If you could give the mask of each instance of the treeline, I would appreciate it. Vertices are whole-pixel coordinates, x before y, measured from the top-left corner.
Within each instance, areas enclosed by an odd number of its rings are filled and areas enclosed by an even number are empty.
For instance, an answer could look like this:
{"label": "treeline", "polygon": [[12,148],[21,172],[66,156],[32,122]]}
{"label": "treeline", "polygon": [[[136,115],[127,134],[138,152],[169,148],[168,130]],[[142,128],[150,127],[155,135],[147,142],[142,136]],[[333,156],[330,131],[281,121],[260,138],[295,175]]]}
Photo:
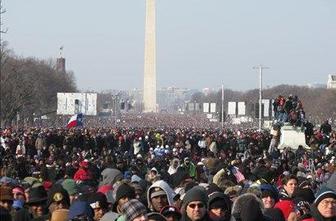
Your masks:
{"label": "treeline", "polygon": [[[302,86],[280,85],[275,87],[266,89],[263,90],[263,99],[275,99],[278,95],[282,95],[287,97],[291,94],[296,95],[301,99],[307,118],[318,123],[319,123],[323,120],[331,118],[336,119],[336,89],[317,88],[313,88]],[[258,103],[259,95],[259,89],[250,90],[245,92],[242,92],[225,89],[224,92],[224,110],[227,110],[227,102],[232,101],[245,101],[248,109],[250,104]],[[195,93],[192,97],[192,102],[196,102],[200,103],[207,102],[216,102],[219,107],[221,106],[221,100],[222,96],[221,91],[217,91],[219,92],[208,94],[210,95],[206,96],[202,93]]]}
{"label": "treeline", "polygon": [[72,72],[63,73],[57,72],[55,67],[56,65],[54,61],[40,60],[36,58],[25,58],[17,56],[10,50],[2,47],[1,54],[1,68],[0,97],[1,101],[0,112],[1,127],[10,125],[17,120],[32,121],[34,117],[39,117],[47,113],[55,112],[57,103],[57,92],[77,92],[74,76]]}

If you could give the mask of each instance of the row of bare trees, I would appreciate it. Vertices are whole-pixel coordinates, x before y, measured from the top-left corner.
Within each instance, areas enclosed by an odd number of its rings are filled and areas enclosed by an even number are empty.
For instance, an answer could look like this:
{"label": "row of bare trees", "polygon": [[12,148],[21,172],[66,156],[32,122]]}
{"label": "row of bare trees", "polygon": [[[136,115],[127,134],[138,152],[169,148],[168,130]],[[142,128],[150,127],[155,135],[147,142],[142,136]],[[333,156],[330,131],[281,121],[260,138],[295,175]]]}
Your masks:
{"label": "row of bare trees", "polygon": [[[278,95],[282,95],[287,97],[291,94],[293,95],[297,95],[302,102],[306,113],[307,118],[320,122],[329,118],[336,119],[336,89],[316,88],[312,88],[304,86],[280,85],[275,87],[263,90],[263,98],[268,99],[275,99]],[[224,110],[227,110],[227,102],[232,101],[245,101],[247,105],[251,104],[258,103],[259,95],[259,90],[257,89],[244,92],[226,89],[224,92],[225,97],[225,101]],[[192,97],[192,102],[202,103],[205,102],[215,102],[221,107],[221,90],[215,93],[211,93],[206,96],[202,93],[195,93]]]}
{"label": "row of bare trees", "polygon": [[54,62],[50,61],[41,60],[34,58],[24,58],[16,56],[13,52],[2,45],[1,52],[1,56],[0,97],[1,101],[0,112],[1,127],[12,125],[13,120],[26,120],[31,121],[33,118],[41,116],[46,113],[55,112],[57,103],[57,92],[76,92],[76,87],[74,77],[72,72],[62,73],[56,71]]}

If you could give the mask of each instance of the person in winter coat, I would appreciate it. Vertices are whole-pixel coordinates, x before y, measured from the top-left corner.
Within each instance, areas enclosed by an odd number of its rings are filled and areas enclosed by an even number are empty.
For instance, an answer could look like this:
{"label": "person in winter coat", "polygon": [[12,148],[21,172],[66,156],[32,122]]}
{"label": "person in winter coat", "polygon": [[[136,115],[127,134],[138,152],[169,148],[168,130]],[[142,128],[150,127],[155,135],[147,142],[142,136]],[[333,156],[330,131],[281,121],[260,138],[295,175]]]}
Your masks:
{"label": "person in winter coat", "polygon": [[282,211],[278,208],[274,208],[274,206],[278,199],[278,195],[277,191],[275,187],[269,184],[263,184],[260,186],[261,192],[261,199],[263,203],[265,209],[264,210],[264,215],[269,217],[273,220],[271,221],[285,221],[284,215],[283,215]]}
{"label": "person in winter coat", "polygon": [[75,174],[73,178],[76,182],[81,182],[88,181],[92,179],[92,174],[89,169],[89,162],[88,160],[84,160],[79,164],[80,166],[80,167]]}
{"label": "person in winter coat", "polygon": [[295,214],[295,206],[293,200],[293,194],[295,190],[298,185],[298,181],[296,176],[292,175],[287,175],[289,176],[285,176],[282,180],[282,186],[279,191],[280,199],[274,206],[275,208],[279,208],[284,216],[285,219],[287,220],[291,214]]}
{"label": "person in winter coat", "polygon": [[318,192],[316,196],[316,198],[310,209],[310,217],[304,218],[306,219],[301,219],[301,221],[335,221],[336,219],[336,192],[329,188],[324,186]]}
{"label": "person in winter coat", "polygon": [[270,221],[270,218],[264,216],[263,211],[263,204],[262,202],[255,194],[251,193],[246,193],[242,195],[241,195],[237,198],[233,204],[231,214],[232,214],[231,219],[231,221]]}
{"label": "person in winter coat", "polygon": [[175,195],[175,193],[172,189],[165,181],[161,180],[154,182],[149,188],[147,192],[147,195],[148,207],[151,211],[155,212],[159,212],[165,207],[174,205],[174,201],[173,199]]}
{"label": "person in winter coat", "polygon": [[147,215],[147,210],[145,206],[139,201],[135,199],[132,199],[123,205],[121,209],[125,218],[126,221],[146,221],[148,220]]}
{"label": "person in winter coat", "polygon": [[210,221],[212,220],[209,216],[207,209],[208,196],[207,196],[205,188],[204,188],[200,186],[195,186],[188,191],[187,191],[185,197],[184,195],[182,207],[181,209],[182,215],[181,221]]}
{"label": "person in winter coat", "polygon": [[209,198],[208,203],[208,207],[210,218],[215,221],[229,221],[231,217],[231,201],[229,197],[222,192],[213,192],[208,195]]}

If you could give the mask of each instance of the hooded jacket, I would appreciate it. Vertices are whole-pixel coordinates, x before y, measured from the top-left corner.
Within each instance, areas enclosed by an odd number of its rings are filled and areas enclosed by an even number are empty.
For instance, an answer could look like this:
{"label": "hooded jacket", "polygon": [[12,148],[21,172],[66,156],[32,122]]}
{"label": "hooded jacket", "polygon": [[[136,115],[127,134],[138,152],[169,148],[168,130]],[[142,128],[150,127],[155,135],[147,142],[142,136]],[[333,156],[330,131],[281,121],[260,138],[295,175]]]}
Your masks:
{"label": "hooded jacket", "polygon": [[105,168],[101,173],[102,177],[102,181],[99,184],[99,186],[110,185],[112,185],[117,181],[123,177],[121,171],[117,169],[111,168]]}
{"label": "hooded jacket", "polygon": [[224,221],[230,220],[231,216],[231,211],[232,203],[229,197],[222,192],[214,192],[208,195],[209,198],[208,201],[208,205],[207,207],[209,211],[211,209],[211,205],[218,200],[220,200],[224,203],[226,207],[228,212],[226,212],[224,217],[223,218]]}
{"label": "hooded jacket", "polygon": [[232,208],[231,215],[232,213],[231,220],[232,221],[270,221],[271,219],[263,215],[264,209],[262,201],[255,195],[251,193],[245,193],[237,198],[234,202]]}
{"label": "hooded jacket", "polygon": [[166,194],[167,196],[168,203],[170,206],[174,204],[174,200],[173,199],[175,195],[175,193],[171,187],[164,181],[163,180],[159,180],[159,181],[154,182],[149,188],[147,192],[147,196],[148,208],[152,208],[150,194],[152,190],[153,189],[157,187],[161,188]]}

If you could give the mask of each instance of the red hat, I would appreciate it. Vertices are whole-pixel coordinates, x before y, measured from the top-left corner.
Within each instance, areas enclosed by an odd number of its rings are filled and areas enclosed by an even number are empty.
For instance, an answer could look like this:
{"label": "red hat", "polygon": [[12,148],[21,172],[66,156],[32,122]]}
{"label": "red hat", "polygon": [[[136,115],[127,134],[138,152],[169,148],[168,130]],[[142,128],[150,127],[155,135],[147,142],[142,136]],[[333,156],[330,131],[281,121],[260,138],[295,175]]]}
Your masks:
{"label": "red hat", "polygon": [[88,168],[89,166],[89,162],[86,158],[85,160],[81,161],[79,165],[81,167]]}
{"label": "red hat", "polygon": [[51,181],[44,181],[42,184],[45,190],[48,191],[50,188],[51,190],[51,188],[53,184]]}
{"label": "red hat", "polygon": [[19,193],[23,195],[24,195],[24,189],[22,187],[18,186],[14,188],[13,189],[12,191],[14,193],[12,194]]}

